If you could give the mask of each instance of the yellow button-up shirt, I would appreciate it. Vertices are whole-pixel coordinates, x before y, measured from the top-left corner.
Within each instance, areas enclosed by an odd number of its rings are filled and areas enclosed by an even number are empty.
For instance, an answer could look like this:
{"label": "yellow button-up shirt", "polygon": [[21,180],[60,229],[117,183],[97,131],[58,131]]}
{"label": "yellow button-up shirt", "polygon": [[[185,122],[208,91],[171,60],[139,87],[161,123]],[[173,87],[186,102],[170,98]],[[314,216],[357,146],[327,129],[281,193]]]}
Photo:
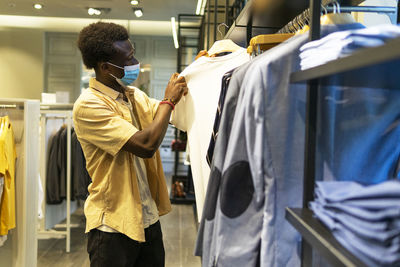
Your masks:
{"label": "yellow button-up shirt", "polygon": [[[141,202],[137,178],[134,167],[134,159],[132,154],[121,149],[131,136],[140,130],[147,127],[153,120],[157,110],[159,102],[150,98],[140,90],[132,87],[128,88],[126,94],[134,107],[134,112],[139,121],[139,129],[133,126],[129,108],[117,100],[120,93],[92,78],[89,83],[89,88],[85,90],[74,104],[73,117],[76,134],[81,145],[86,159],[86,166],[92,181],[88,188],[89,194],[85,204],[86,228],[87,232],[104,224],[129,237],[140,242],[145,241]],[[144,159],[150,191],[155,202],[160,216],[169,212],[171,208],[159,151],[158,150],[152,158]]]}
{"label": "yellow button-up shirt", "polygon": [[15,177],[16,149],[14,140],[14,136],[13,129],[8,116],[7,116],[0,119],[0,176],[4,176],[4,183],[3,192],[1,196],[0,203],[0,235],[7,235],[9,230],[16,227],[15,206]]}

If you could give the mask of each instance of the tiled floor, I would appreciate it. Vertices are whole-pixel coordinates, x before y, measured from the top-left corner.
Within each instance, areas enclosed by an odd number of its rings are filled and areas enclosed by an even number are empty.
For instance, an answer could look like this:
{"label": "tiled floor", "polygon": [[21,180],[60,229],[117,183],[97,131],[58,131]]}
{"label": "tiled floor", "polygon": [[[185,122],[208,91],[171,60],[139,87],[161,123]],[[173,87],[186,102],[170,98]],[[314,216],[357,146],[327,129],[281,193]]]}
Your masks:
{"label": "tiled floor", "polygon": [[193,213],[193,209],[191,205],[173,205],[173,209],[171,213],[161,218],[161,222],[163,231],[164,243],[166,254],[166,267],[194,267],[201,266],[199,257],[193,256],[195,242],[197,233]]}
{"label": "tiled floor", "polygon": [[[193,256],[194,245],[196,237],[196,227],[193,213],[193,209],[191,205],[173,205],[173,209],[171,213],[161,218],[166,256],[166,267],[196,267],[201,266],[199,257]],[[86,267],[90,266],[88,255],[86,251],[86,237],[84,233],[84,218],[81,209],[71,216],[72,223],[76,223],[80,226],[71,230],[71,253],[65,253],[65,239],[56,239],[40,240],[38,244],[38,267],[75,267],[79,266]]]}

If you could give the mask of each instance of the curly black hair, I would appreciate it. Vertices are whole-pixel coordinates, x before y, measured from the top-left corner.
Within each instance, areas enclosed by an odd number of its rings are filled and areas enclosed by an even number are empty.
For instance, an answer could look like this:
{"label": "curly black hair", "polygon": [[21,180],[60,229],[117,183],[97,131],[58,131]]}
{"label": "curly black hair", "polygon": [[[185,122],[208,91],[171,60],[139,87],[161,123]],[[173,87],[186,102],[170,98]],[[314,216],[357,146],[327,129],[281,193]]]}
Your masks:
{"label": "curly black hair", "polygon": [[130,39],[127,30],[122,26],[112,23],[97,22],[89,25],[82,29],[79,35],[77,43],[82,55],[83,61],[87,68],[90,69],[95,68],[98,62],[104,62],[109,61],[116,52],[117,52],[113,46],[113,43],[117,41],[124,41]]}

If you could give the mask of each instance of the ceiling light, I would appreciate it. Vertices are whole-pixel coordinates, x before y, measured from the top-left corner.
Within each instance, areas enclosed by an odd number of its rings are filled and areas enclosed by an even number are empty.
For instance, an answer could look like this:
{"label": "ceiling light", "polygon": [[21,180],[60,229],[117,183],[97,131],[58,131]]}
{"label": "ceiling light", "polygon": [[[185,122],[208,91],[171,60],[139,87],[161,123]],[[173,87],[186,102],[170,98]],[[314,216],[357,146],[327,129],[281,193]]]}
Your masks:
{"label": "ceiling light", "polygon": [[102,12],[98,9],[94,8],[88,8],[88,14],[92,16],[93,15],[100,15],[101,13]]}
{"label": "ceiling light", "polygon": [[139,3],[139,1],[137,0],[131,0],[130,3],[132,5],[138,5]]}
{"label": "ceiling light", "polygon": [[134,13],[138,18],[143,16],[143,12],[142,8],[133,8]]}
{"label": "ceiling light", "polygon": [[43,6],[41,4],[37,3],[38,4],[34,4],[33,6],[35,9],[39,9],[38,10],[43,8]]}
{"label": "ceiling light", "polygon": [[200,15],[202,4],[203,0],[198,0],[196,10],[196,15]]}
{"label": "ceiling light", "polygon": [[205,9],[207,2],[208,1],[203,1],[202,4],[200,12],[200,15],[204,15]]}
{"label": "ceiling light", "polygon": [[177,49],[179,48],[179,44],[177,36],[176,25],[175,17],[171,17],[171,22],[172,32],[174,43],[175,48]]}

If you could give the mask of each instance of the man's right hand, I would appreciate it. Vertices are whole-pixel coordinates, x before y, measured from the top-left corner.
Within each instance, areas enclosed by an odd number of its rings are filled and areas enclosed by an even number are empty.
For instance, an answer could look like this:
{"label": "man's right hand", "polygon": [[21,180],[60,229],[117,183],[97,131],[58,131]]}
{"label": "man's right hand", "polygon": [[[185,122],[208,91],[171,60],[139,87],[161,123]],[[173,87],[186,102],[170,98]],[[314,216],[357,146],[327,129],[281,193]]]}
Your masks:
{"label": "man's right hand", "polygon": [[[125,144],[122,149],[142,158],[148,158],[153,157],[160,145],[165,135],[171,115],[172,110],[169,105],[160,105],[158,108],[152,123],[145,128],[135,133]],[[172,74],[172,76],[165,91],[165,98],[168,98],[176,104],[181,99],[182,95],[187,94],[187,85],[184,77],[178,77],[178,73]]]}
{"label": "man's right hand", "polygon": [[186,95],[188,91],[188,88],[184,77],[178,77],[179,73],[174,73],[171,77],[165,91],[165,98],[172,99],[175,104],[177,104],[183,95]]}

